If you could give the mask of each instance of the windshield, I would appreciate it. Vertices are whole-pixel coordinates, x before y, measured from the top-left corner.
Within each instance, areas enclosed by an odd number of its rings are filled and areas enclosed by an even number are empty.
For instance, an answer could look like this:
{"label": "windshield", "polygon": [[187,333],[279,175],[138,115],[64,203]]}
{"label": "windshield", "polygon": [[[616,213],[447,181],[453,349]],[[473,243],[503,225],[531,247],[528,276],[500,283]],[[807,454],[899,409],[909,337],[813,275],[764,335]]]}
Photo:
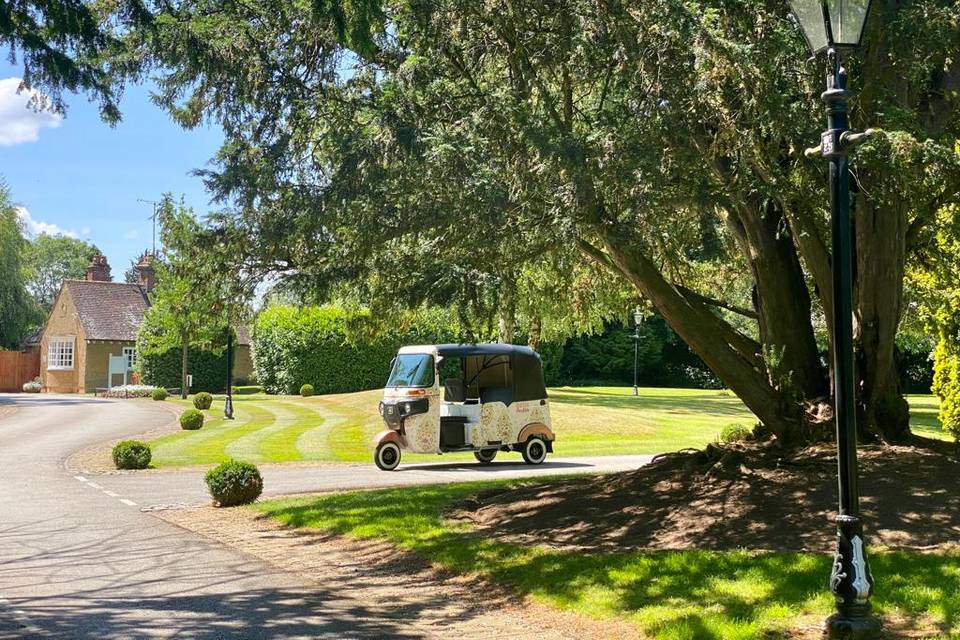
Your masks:
{"label": "windshield", "polygon": [[432,356],[427,354],[401,354],[396,357],[394,365],[386,385],[388,387],[431,387],[434,383],[434,361]]}

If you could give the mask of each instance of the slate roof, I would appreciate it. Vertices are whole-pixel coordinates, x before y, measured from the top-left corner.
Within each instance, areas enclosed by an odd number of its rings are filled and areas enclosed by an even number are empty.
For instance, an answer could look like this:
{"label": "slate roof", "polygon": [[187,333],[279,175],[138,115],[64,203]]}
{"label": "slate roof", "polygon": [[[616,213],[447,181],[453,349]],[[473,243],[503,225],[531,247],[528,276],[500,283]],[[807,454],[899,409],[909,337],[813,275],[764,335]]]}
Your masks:
{"label": "slate roof", "polygon": [[[69,291],[88,340],[134,341],[147,309],[150,305],[144,290],[137,284],[79,280],[65,280],[64,285]],[[245,325],[236,325],[237,345],[250,345],[251,341],[248,329]]]}
{"label": "slate roof", "polygon": [[143,290],[139,285],[114,282],[67,280],[64,285],[69,291],[88,340],[135,341],[138,330],[142,322],[149,303]]}

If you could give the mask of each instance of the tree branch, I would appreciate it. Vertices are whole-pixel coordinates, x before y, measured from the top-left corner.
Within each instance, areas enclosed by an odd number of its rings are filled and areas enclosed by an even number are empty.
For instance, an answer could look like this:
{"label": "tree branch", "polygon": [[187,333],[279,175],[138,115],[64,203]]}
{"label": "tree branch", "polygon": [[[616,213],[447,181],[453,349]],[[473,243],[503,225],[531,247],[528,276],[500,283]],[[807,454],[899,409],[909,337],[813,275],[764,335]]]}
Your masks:
{"label": "tree branch", "polygon": [[685,296],[685,297],[696,300],[704,304],[724,309],[732,312],[755,320],[759,319],[758,314],[753,310],[741,307],[703,295],[682,285],[674,284],[673,286]]}

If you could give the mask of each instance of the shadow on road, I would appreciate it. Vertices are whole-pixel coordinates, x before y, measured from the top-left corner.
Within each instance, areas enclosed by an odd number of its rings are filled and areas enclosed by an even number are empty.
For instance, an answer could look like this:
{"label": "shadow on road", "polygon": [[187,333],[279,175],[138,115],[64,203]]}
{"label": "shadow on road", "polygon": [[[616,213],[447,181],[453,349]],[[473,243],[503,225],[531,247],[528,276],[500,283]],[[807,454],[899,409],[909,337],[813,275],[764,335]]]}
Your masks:
{"label": "shadow on road", "polygon": [[72,397],[58,395],[38,394],[18,394],[0,393],[0,406],[12,406],[16,407],[39,406],[59,406],[87,405],[109,402],[112,400],[82,396]]}
{"label": "shadow on road", "polygon": [[[89,527],[75,527],[59,519],[23,523],[0,530],[0,541],[7,552],[0,554],[0,591],[6,600],[0,608],[0,638],[4,638],[4,608],[21,611],[26,620],[43,631],[43,637],[71,639],[172,637],[196,639],[278,639],[423,637],[409,628],[410,617],[418,612],[386,602],[363,602],[342,596],[365,581],[378,577],[358,575],[353,584],[305,584],[245,556],[233,553],[226,555],[197,540],[189,540],[165,527],[131,541],[127,531],[95,532]],[[443,607],[442,598],[417,603],[425,611]]]}
{"label": "shadow on road", "polygon": [[436,464],[438,463],[402,465],[395,470],[399,472],[408,471],[424,471],[445,472],[454,471],[488,473],[495,473],[499,471],[526,469],[532,470],[586,468],[596,466],[588,463],[564,462],[545,462],[536,466],[521,462],[502,461],[504,462],[494,462],[486,465],[477,463],[465,462]]}

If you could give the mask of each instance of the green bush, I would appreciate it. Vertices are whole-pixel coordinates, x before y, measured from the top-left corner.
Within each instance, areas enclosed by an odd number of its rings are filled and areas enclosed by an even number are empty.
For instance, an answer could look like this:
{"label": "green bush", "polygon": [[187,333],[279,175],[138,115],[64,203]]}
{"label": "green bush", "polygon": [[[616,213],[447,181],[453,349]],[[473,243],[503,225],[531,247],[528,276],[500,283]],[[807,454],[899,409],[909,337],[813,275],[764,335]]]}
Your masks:
{"label": "green bush", "polygon": [[162,401],[167,400],[168,394],[165,388],[160,387],[152,391],[150,395],[154,401]]}
{"label": "green bush", "polygon": [[136,440],[124,440],[116,444],[112,450],[112,455],[113,461],[117,469],[143,469],[147,468],[151,460],[152,456],[150,447],[146,443]]}
{"label": "green bush", "polygon": [[207,392],[199,392],[194,396],[193,401],[194,407],[199,410],[205,410],[210,409],[213,401],[213,398],[211,394]]}
{"label": "green bush", "polygon": [[400,346],[407,344],[429,344],[456,341],[457,332],[450,314],[442,311],[422,312],[409,321],[397,323],[400,328],[374,333],[368,328],[370,315],[367,311],[348,311],[336,306],[310,307],[301,308],[278,305],[269,307],[259,314],[253,326],[253,360],[259,382],[268,393],[295,394],[305,382],[311,384],[317,394],[350,392],[381,387],[389,375],[390,363]]}
{"label": "green bush", "polygon": [[180,424],[183,430],[196,430],[202,427],[204,420],[203,414],[198,409],[187,409],[180,417]]}
{"label": "green bush", "polygon": [[308,397],[314,395],[314,387],[310,384],[303,384],[300,388],[299,392],[302,397]]}
{"label": "green bush", "polygon": [[263,487],[262,478],[256,466],[245,462],[234,460],[228,460],[206,473],[205,481],[216,506],[226,507],[253,502],[261,494]]}
{"label": "green bush", "polygon": [[258,385],[248,385],[244,386],[243,385],[239,386],[233,386],[232,391],[233,395],[243,395],[263,393],[263,388]]}
{"label": "green bush", "polygon": [[719,438],[721,442],[726,443],[744,442],[750,440],[752,436],[752,429],[744,425],[737,423],[725,425],[721,430]]}

